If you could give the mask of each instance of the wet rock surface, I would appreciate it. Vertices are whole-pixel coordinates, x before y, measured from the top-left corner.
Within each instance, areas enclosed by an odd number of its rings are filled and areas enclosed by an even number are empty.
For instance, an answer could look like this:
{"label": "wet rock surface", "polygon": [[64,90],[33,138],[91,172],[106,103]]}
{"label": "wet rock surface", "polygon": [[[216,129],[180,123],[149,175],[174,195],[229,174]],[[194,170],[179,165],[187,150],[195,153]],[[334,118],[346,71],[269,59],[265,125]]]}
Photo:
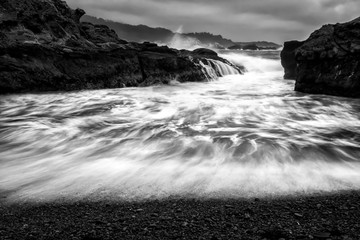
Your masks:
{"label": "wet rock surface", "polygon": [[81,9],[71,10],[65,2],[58,0],[5,0],[0,3],[0,93],[13,93],[18,92],[91,89],[145,86],[160,83],[166,83],[175,79],[180,82],[191,81],[205,81],[210,78],[199,62],[208,58],[222,61],[241,71],[242,70],[209,51],[208,55],[202,51],[201,55],[187,51],[180,51],[150,43],[138,44],[120,40],[114,31],[103,25],[96,25],[89,23],[80,23],[79,19],[86,13]]}
{"label": "wet rock surface", "polygon": [[186,199],[178,198],[140,202],[92,201],[45,203],[32,204],[28,203],[0,203],[0,239],[6,239],[266,239],[270,240],[289,239],[354,239],[358,239],[360,232],[360,225],[358,219],[360,212],[360,196],[358,192],[349,192],[335,195],[270,199],[211,200],[197,199]]}
{"label": "wet rock surface", "polygon": [[297,63],[295,59],[295,52],[299,47],[303,45],[303,42],[297,41],[288,41],[290,42],[285,42],[284,45],[283,49],[281,53],[281,63],[285,71],[284,79],[296,79],[296,73]]}
{"label": "wet rock surface", "polygon": [[282,60],[285,71],[285,78],[291,78],[296,79],[296,85],[295,90],[306,93],[325,94],[359,98],[360,96],[360,37],[360,17],[354,20],[346,23],[330,25],[326,25],[316,31],[300,46],[293,50],[294,42],[287,42],[282,53]]}

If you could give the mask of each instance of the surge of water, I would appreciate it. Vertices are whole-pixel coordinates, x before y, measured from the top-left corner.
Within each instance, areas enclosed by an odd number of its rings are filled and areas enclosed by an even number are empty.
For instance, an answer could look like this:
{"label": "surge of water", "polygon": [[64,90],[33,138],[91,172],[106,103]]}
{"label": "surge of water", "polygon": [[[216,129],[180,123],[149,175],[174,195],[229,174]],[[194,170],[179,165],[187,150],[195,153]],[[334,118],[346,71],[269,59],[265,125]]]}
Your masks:
{"label": "surge of water", "polygon": [[[272,78],[273,77],[278,76],[282,73],[283,69],[278,59],[276,59],[278,51],[268,51],[259,53],[257,53],[263,55],[263,57],[256,57],[249,55],[251,52],[247,54],[241,54],[234,52],[225,52],[219,55],[226,59],[238,65],[245,66],[247,71],[250,73],[259,74],[273,74]],[[257,54],[254,51],[253,54]]]}
{"label": "surge of water", "polygon": [[222,77],[228,75],[236,75],[241,73],[238,70],[231,66],[220,61],[211,59],[206,59],[206,62],[200,61],[200,64],[205,72],[206,76],[208,76],[209,81],[218,79],[218,77]]}
{"label": "surge of water", "polygon": [[231,66],[220,61],[216,60],[209,59],[209,60],[215,67],[216,71],[220,73],[221,76],[232,75],[240,74],[238,73],[240,72]]}
{"label": "surge of water", "polygon": [[218,77],[218,75],[216,71],[216,68],[212,66],[210,61],[205,62],[205,63],[202,61],[200,61],[200,64],[203,70],[203,73],[207,76],[209,81],[214,80],[216,80]]}
{"label": "surge of water", "polygon": [[278,59],[278,53],[268,56],[257,57],[223,52],[223,57],[244,65],[250,71],[243,75],[230,75],[208,83],[186,83],[151,87],[58,93],[9,95],[0,97],[0,191],[6,191],[14,199],[54,200],[63,197],[70,199],[86,197],[92,198],[109,197],[116,199],[159,198],[171,196],[226,197],[245,197],[296,194],[306,194],[360,188],[360,104],[358,100],[327,96],[299,94],[293,91],[294,82],[282,80],[282,73]]}

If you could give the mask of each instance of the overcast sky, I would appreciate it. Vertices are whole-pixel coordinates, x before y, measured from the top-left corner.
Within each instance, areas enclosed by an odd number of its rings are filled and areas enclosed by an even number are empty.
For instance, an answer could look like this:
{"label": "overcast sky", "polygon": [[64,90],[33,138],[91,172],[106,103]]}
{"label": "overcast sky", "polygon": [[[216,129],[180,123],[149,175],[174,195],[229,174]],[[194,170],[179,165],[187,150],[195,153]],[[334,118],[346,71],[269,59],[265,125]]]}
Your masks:
{"label": "overcast sky", "polygon": [[89,15],[131,24],[143,24],[154,27],[164,27],[176,31],[182,24],[184,32],[211,32],[215,34],[220,34],[235,41],[269,40],[281,43],[286,40],[307,38],[310,33],[324,24],[348,21],[360,16],[360,0],[67,0],[68,4],[74,8],[79,7],[85,10]]}

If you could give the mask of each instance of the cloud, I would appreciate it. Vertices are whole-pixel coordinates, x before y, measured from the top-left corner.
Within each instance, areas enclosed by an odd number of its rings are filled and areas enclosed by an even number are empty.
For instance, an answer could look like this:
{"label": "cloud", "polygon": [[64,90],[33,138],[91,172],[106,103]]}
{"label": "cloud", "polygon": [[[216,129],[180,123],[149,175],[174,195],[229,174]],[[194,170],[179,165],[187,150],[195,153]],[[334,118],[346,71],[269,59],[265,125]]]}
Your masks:
{"label": "cloud", "polygon": [[357,0],[235,0],[118,0],[67,0],[68,4],[73,7],[79,7],[85,10],[90,15],[107,19],[133,24],[144,24],[156,27],[165,27],[175,31],[182,24],[185,32],[200,32],[205,31],[220,34],[235,41],[268,40],[279,42],[291,39],[304,39],[312,32],[324,24],[348,21],[357,17],[360,11],[360,5]]}

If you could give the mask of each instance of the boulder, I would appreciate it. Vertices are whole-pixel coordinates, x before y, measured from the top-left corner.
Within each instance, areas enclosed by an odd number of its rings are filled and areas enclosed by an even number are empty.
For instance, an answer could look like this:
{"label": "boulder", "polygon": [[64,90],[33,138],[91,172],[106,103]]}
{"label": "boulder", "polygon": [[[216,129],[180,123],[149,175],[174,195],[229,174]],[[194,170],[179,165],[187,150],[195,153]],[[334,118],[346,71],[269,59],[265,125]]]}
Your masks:
{"label": "boulder", "polygon": [[[354,20],[346,23],[331,24],[325,25],[318,30],[311,34],[309,38],[302,43],[299,47],[294,46],[295,50],[291,51],[284,48],[282,55],[282,60],[286,77],[296,78],[296,83],[295,90],[306,93],[335,95],[340,96],[360,98],[360,17]],[[287,45],[292,43],[284,43]]]}
{"label": "boulder", "polygon": [[199,48],[197,49],[196,49],[191,52],[194,52],[192,53],[196,55],[207,56],[212,56],[216,57],[219,55],[214,51],[209,49],[203,48]]}

